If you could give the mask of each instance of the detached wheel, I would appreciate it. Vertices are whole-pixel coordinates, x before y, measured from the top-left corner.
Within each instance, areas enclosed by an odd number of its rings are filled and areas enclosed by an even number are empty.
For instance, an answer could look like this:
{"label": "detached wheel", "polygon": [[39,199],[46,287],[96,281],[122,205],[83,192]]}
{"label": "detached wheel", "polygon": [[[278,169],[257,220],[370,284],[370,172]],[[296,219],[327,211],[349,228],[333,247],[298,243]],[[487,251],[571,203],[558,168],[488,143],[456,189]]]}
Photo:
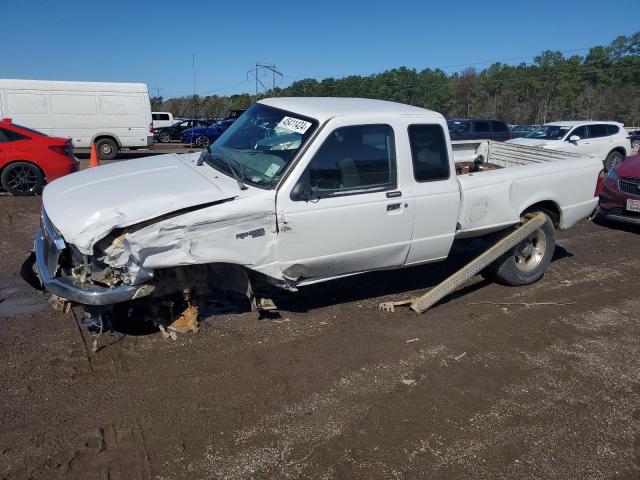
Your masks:
{"label": "detached wheel", "polygon": [[164,131],[160,133],[159,133],[157,138],[160,143],[169,143],[171,140],[171,136],[168,132]]}
{"label": "detached wheel", "polygon": [[604,168],[606,172],[611,168],[621,164],[624,160],[624,156],[618,151],[613,151],[607,156],[604,163]]}
{"label": "detached wheel", "polygon": [[35,165],[28,162],[15,162],[5,167],[0,178],[1,183],[4,189],[13,195],[20,196],[36,195],[40,193],[44,183],[44,179],[41,171]]}
{"label": "detached wheel", "polygon": [[118,147],[115,141],[111,139],[105,138],[97,141],[96,144],[96,148],[98,155],[101,160],[113,160],[117,156],[118,152]]}
{"label": "detached wheel", "polygon": [[198,136],[195,140],[195,145],[198,147],[202,148],[206,148],[209,146],[210,142],[209,138],[205,136]]}
{"label": "detached wheel", "polygon": [[522,241],[516,246],[489,266],[482,275],[504,285],[515,286],[525,285],[533,283],[540,279],[543,275],[553,256],[555,249],[555,229],[553,223],[547,215],[545,223],[531,235]]}

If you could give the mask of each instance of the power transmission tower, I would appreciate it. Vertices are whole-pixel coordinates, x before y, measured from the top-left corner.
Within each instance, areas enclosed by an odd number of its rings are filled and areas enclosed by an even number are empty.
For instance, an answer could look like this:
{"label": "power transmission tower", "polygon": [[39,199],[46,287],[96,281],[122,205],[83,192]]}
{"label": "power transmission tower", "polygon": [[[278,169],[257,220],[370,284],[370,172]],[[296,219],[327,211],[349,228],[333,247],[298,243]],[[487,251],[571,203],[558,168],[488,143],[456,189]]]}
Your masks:
{"label": "power transmission tower", "polygon": [[247,81],[252,75],[255,79],[255,94],[257,97],[259,93],[267,91],[268,89],[260,79],[260,71],[270,71],[272,75],[272,92],[275,91],[276,84],[276,80],[277,76],[282,83],[283,75],[277,68],[275,64],[268,64],[256,62],[255,64],[255,68],[248,71],[247,74]]}

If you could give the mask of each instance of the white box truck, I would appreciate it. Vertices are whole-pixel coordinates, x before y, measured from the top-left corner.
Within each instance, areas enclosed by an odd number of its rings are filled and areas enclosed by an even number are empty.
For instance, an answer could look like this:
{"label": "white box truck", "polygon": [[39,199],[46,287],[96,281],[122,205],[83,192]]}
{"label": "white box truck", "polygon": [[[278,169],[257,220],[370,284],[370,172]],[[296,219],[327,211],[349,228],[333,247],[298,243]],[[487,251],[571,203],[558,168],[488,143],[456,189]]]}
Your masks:
{"label": "white box truck", "polygon": [[0,79],[0,118],[12,118],[14,122],[40,131],[53,136],[72,138],[75,147],[89,147],[95,142],[100,159],[114,159],[121,148],[139,148],[151,146],[153,142],[153,129],[150,102],[147,85],[140,83],[115,83]]}

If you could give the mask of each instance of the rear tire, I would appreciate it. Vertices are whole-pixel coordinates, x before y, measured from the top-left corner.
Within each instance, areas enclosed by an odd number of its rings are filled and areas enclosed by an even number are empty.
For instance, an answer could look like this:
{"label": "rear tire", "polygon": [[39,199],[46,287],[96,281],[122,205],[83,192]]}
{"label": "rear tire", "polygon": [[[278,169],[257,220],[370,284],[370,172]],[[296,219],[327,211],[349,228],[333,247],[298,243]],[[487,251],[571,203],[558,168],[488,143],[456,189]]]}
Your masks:
{"label": "rear tire", "polygon": [[168,132],[164,131],[160,133],[159,133],[157,138],[160,143],[169,143],[171,140],[171,136]]}
{"label": "rear tire", "polygon": [[9,164],[3,170],[0,179],[2,186],[6,191],[16,196],[27,196],[40,194],[42,190],[44,182],[43,174],[37,166],[28,162],[20,161]]}
{"label": "rear tire", "polygon": [[209,146],[210,142],[209,138],[205,136],[198,136],[195,140],[195,145],[198,147],[202,148],[206,148]]}
{"label": "rear tire", "polygon": [[103,138],[96,141],[96,148],[98,155],[101,160],[111,160],[115,159],[118,153],[118,146],[115,141],[109,138]]}
{"label": "rear tire", "polygon": [[513,286],[527,285],[535,282],[542,277],[553,256],[555,249],[555,230],[552,220],[546,215],[546,221],[539,229],[489,266],[481,273],[484,277],[495,281],[504,285]]}
{"label": "rear tire", "polygon": [[636,149],[640,149],[640,140],[633,140],[632,143],[632,148]]}
{"label": "rear tire", "polygon": [[606,158],[604,163],[604,167],[605,171],[609,171],[611,168],[616,166],[622,163],[624,159],[624,157],[620,152],[616,151],[612,151]]}

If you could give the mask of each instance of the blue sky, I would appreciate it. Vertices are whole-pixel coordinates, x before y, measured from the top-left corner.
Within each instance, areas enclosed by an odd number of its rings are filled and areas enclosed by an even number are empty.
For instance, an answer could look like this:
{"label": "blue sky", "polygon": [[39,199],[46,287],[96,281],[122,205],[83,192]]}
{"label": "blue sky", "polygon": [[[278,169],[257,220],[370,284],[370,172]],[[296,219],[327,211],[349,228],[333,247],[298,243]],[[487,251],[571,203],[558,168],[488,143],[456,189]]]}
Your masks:
{"label": "blue sky", "polygon": [[165,98],[192,94],[193,88],[192,53],[195,53],[196,91],[200,94],[230,94],[254,90],[253,80],[247,81],[247,72],[256,61],[274,63],[285,75],[282,86],[301,78],[377,73],[393,67],[406,66],[412,68],[445,67],[448,72],[462,69],[461,65],[476,64],[477,69],[486,66],[483,62],[525,57],[511,62],[528,61],[544,49],[568,51],[607,44],[617,36],[637,32],[640,0],[616,0],[614,9],[601,0],[530,1],[414,0],[361,1],[357,0],[287,0],[148,1],[34,0],[0,0],[2,4],[0,23],[0,78],[140,82],[147,83],[152,91],[157,87]]}

